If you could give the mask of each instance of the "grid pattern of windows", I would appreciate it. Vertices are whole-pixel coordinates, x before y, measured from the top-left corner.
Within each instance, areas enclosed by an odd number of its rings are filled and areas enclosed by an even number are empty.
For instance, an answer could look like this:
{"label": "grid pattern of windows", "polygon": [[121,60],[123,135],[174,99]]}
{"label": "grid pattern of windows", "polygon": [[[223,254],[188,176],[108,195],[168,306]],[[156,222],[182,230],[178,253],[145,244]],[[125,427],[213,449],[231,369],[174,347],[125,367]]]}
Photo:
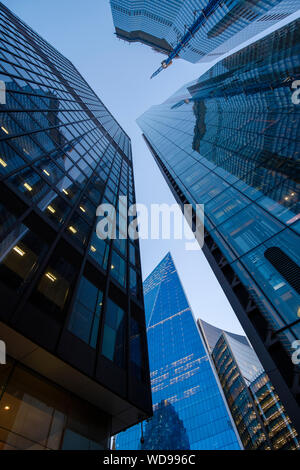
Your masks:
{"label": "grid pattern of windows", "polygon": [[253,404],[248,391],[247,386],[240,372],[237,364],[231,352],[223,335],[222,334],[214,349],[212,354],[220,380],[224,392],[234,420],[241,438],[245,450],[270,450],[271,448],[261,423],[256,413],[256,409]]}
{"label": "grid pattern of windows", "polygon": [[[135,202],[134,180],[130,139],[73,65],[69,61],[0,3],[0,78],[6,84],[6,104],[1,104],[0,125],[0,197],[1,201],[0,246],[0,282],[1,298],[7,307],[0,317],[46,349],[61,357],[93,378],[127,398],[127,380],[136,380],[145,390],[141,392],[139,407],[150,409],[150,393],[145,342],[146,337],[142,291],[139,242],[127,239],[127,208]],[[97,207],[102,203],[113,204],[117,214],[117,231],[126,237],[117,240],[97,238],[96,227],[101,218],[97,216]],[[136,367],[129,362],[131,316],[138,325],[138,340],[141,344],[140,370],[135,378]],[[100,363],[105,360],[114,368],[115,374],[104,373]],[[118,388],[108,382],[119,373],[121,377]]]}
{"label": "grid pattern of windows", "polygon": [[245,449],[254,450],[258,449],[271,450],[295,450],[300,448],[297,433],[278,396],[269,378],[263,369],[250,345],[233,336],[229,333],[221,332],[212,352],[212,356],[229,406]]}
{"label": "grid pattern of windows", "polygon": [[[182,88],[161,105],[154,106],[137,120],[151,151],[179,203],[204,203],[206,221],[204,250],[234,305],[242,321],[250,320],[275,361],[287,385],[297,394],[300,390],[292,384],[298,382],[299,366],[293,364],[291,358],[294,351],[294,341],[299,339],[300,330],[298,281],[297,276],[300,264],[299,223],[299,143],[300,107],[292,101],[292,82],[299,77],[300,56],[299,19],[221,61],[198,79]],[[284,403],[286,407],[294,399],[290,397]],[[270,336],[277,346],[270,346]],[[294,400],[294,409],[300,410]],[[251,342],[255,345],[254,333]],[[266,355],[261,354],[262,363]]]}
{"label": "grid pattern of windows", "polygon": [[300,445],[298,435],[277,394],[266,373],[263,372],[251,383],[249,388],[253,396],[256,408],[263,422],[271,443],[273,449],[277,450],[281,449],[286,450],[290,450],[300,449]]}
{"label": "grid pattern of windows", "polygon": [[[206,62],[214,60],[294,12],[299,8],[296,0],[229,0],[225,2],[220,2],[213,14],[205,21],[187,44],[179,53],[179,57],[194,63],[201,61]],[[187,28],[191,28],[204,8],[217,4],[216,0],[158,0],[110,0],[113,19],[118,37],[130,41],[133,36],[135,41],[139,41],[165,53],[175,48],[187,32]],[[152,40],[145,41],[146,38],[152,38]]]}
{"label": "grid pattern of windows", "polygon": [[153,418],[144,424],[144,444],[140,443],[140,426],[136,426],[117,436],[116,449],[174,450],[179,449],[183,450],[226,449],[239,449],[239,445],[227,410],[208,357],[205,350],[171,256],[167,255],[144,282],[145,301],[153,402]]}

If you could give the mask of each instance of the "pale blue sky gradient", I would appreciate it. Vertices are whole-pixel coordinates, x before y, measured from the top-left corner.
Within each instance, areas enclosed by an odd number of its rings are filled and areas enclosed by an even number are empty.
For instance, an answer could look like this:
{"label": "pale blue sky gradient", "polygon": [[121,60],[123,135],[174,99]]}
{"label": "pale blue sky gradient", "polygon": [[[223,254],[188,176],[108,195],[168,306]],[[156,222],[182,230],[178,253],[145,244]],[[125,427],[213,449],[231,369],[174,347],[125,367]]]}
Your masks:
{"label": "pale blue sky gradient", "polygon": [[[205,65],[194,65],[182,60],[176,60],[174,65],[152,80],[148,79],[158,67],[163,56],[140,44],[129,44],[117,39],[115,34],[108,0],[4,0],[3,3],[74,63],[80,72],[132,139],[137,201],[149,205],[153,203],[176,203],[141,136],[141,132],[135,122],[136,118],[151,106],[162,102],[184,84],[200,76],[209,67]],[[238,333],[242,332],[241,326],[207,262],[201,251],[193,252],[185,250],[185,242],[177,240],[141,240],[142,263],[144,279],[155,267],[167,251],[171,252],[190,303],[195,315],[219,327]]]}

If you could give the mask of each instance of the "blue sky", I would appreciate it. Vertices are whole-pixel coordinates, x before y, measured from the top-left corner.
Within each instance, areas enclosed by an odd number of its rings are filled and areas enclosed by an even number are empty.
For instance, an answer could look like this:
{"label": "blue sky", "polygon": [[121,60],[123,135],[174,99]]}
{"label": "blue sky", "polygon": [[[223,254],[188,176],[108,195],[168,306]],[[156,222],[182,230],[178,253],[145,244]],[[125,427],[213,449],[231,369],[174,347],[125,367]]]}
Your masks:
{"label": "blue sky", "polygon": [[[141,132],[135,122],[136,118],[152,105],[161,103],[184,84],[200,76],[208,68],[206,64],[196,65],[180,60],[153,80],[148,79],[158,67],[162,59],[161,55],[140,44],[128,44],[116,38],[108,0],[53,0],[49,1],[33,0],[2,0],[10,9],[40,34],[62,53],[70,59],[132,139],[137,201],[148,205],[152,203],[176,203],[141,136]],[[188,298],[195,315],[222,328],[239,333],[242,329],[224,294],[201,251],[186,251],[184,240],[141,240],[143,276],[147,276],[167,252],[171,252]]]}

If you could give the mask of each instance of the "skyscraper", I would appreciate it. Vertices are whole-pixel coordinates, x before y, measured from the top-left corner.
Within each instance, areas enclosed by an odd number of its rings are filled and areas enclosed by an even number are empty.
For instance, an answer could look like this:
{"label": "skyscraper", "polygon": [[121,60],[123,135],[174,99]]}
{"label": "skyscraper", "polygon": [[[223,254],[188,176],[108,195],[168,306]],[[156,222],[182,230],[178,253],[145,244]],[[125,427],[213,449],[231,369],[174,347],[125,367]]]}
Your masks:
{"label": "skyscraper", "polygon": [[116,441],[116,449],[168,450],[239,449],[240,446],[231,417],[208,355],[201,338],[170,253],[168,253],[144,282],[145,304],[153,402],[153,417],[143,424],[143,442],[141,442],[141,426],[138,425],[118,435]]}
{"label": "skyscraper", "polygon": [[154,106],[137,120],[146,142],[176,199],[180,205],[201,203],[205,205],[205,237],[203,250],[267,373],[296,428],[300,433],[300,374],[299,365],[292,360],[296,342],[300,337],[299,281],[300,277],[299,210],[299,118],[300,108],[295,95],[299,76],[300,56],[299,19],[221,61],[197,80],[183,87],[163,104]]}
{"label": "skyscraper", "polygon": [[[0,79],[6,84],[6,104],[1,104],[0,125],[0,219],[0,289],[1,295],[0,324],[0,339],[6,343],[7,365],[0,365],[0,449],[31,449],[57,448],[98,449],[107,447],[109,436],[139,421],[152,413],[139,250],[139,243],[127,239],[101,240],[96,236],[96,208],[102,202],[110,203],[118,209],[118,233],[123,232],[122,214],[127,211],[127,204],[135,203],[135,196],[130,139],[69,60],[62,55],[0,3],[1,41]],[[118,207],[118,196],[127,196],[121,200],[123,206]]]}
{"label": "skyscraper", "polygon": [[157,1],[149,0],[110,0],[113,19],[117,37],[129,42],[140,42],[173,58],[180,57],[193,63],[202,62],[209,62],[218,58],[262,31],[296,11],[300,7],[295,0],[231,0],[225,2],[221,0],[161,0]]}
{"label": "skyscraper", "polygon": [[244,336],[238,335],[223,331],[199,319],[197,323],[213,360],[234,421],[245,449],[250,450],[295,450],[300,448],[300,444],[297,433],[276,392],[254,351]]}

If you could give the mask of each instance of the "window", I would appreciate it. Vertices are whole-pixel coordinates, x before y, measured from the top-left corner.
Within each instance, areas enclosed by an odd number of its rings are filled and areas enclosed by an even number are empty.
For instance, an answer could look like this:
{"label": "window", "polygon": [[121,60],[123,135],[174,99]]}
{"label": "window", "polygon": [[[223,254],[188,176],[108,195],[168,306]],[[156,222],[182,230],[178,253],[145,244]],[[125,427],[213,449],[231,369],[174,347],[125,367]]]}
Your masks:
{"label": "window", "polygon": [[0,413],[2,430],[2,438],[4,442],[1,446],[2,449],[30,449],[43,450],[44,448],[55,449],[59,448],[65,424],[65,397],[63,393],[55,387],[53,387],[39,378],[20,367],[16,367],[12,375],[1,399]]}
{"label": "window", "polygon": [[110,299],[108,299],[105,320],[102,349],[102,354],[108,359],[115,363],[118,367],[125,368],[125,343],[126,321],[125,311],[114,302]]}
{"label": "window", "polygon": [[59,197],[52,191],[51,197],[47,196],[47,199],[42,201],[42,204],[39,204],[39,206],[47,215],[51,220],[59,224],[63,224],[71,209],[71,208],[63,199]]}
{"label": "window", "polygon": [[7,285],[14,289],[18,289],[26,284],[36,271],[40,260],[46,253],[48,245],[35,234],[28,229],[25,225],[19,224],[6,238],[3,242],[1,248],[4,250],[8,246],[12,246],[4,257],[0,266],[0,279]]}
{"label": "window", "polygon": [[35,450],[80,449],[99,450],[107,447],[106,438],[109,420],[107,415],[82,400],[78,399],[65,390],[59,387],[22,366],[9,364],[5,369],[3,380],[0,372],[0,383],[3,387],[2,394],[0,398],[1,439],[0,448],[4,450],[16,450],[20,449]]}
{"label": "window", "polygon": [[1,158],[0,159],[0,173],[4,175],[11,172],[17,168],[22,166],[25,163],[23,159],[5,142],[1,142],[0,145]]}
{"label": "window", "polygon": [[94,233],[91,240],[89,248],[89,255],[101,266],[105,269],[107,268],[108,254],[109,250],[109,246],[107,242],[99,238],[98,237],[96,233]]}
{"label": "window", "polygon": [[243,254],[257,246],[265,240],[280,231],[283,227],[278,221],[256,206],[249,206],[244,209],[219,226],[219,230],[231,246],[239,254]]}
{"label": "window", "polygon": [[64,434],[62,446],[62,450],[104,450],[105,448],[103,443],[99,443],[88,438],[70,429],[66,429]]}
{"label": "window", "polygon": [[75,278],[76,272],[76,268],[62,256],[58,256],[55,252],[50,262],[42,276],[36,290],[33,295],[32,299],[37,303],[42,305],[43,311],[47,310],[51,314],[57,317],[60,322],[63,320],[62,313],[69,297],[72,284]]}
{"label": "window", "polygon": [[142,328],[140,324],[131,316],[130,325],[130,363],[131,371],[135,377],[139,381],[143,381],[145,378],[145,371],[144,354],[143,343],[145,340],[143,337]]}
{"label": "window", "polygon": [[110,272],[112,277],[118,281],[123,287],[126,287],[126,264],[124,260],[113,250],[112,254],[111,263],[111,270]]}
{"label": "window", "polygon": [[41,199],[42,196],[49,193],[50,189],[47,183],[43,181],[39,175],[35,171],[30,168],[27,168],[9,178],[10,183],[14,185],[19,191],[35,202]]}
{"label": "window", "polygon": [[95,349],[97,341],[100,318],[102,307],[103,292],[95,287],[87,278],[82,277],[79,287],[73,310],[71,315],[68,329],[75,335],[87,343]]}
{"label": "window", "polygon": [[130,275],[129,273],[130,279],[130,293],[134,295],[138,298],[141,298],[141,284],[140,279],[136,272],[136,271],[131,268],[130,269]]}
{"label": "window", "polygon": [[135,266],[138,264],[137,261],[138,258],[135,247],[131,242],[129,245],[129,259],[131,263]]}
{"label": "window", "polygon": [[1,203],[0,206],[0,235],[1,239],[11,230],[17,220],[15,215],[8,211],[6,207]]}
{"label": "window", "polygon": [[127,241],[126,239],[116,238],[115,240],[114,238],[113,244],[114,248],[116,248],[122,255],[126,256]]}
{"label": "window", "polygon": [[297,263],[293,260],[285,253],[278,247],[274,246],[268,248],[264,253],[265,257],[295,290],[300,295],[300,268]]}
{"label": "window", "polygon": [[77,241],[84,245],[86,245],[89,235],[91,230],[89,225],[76,213],[74,213],[71,218],[67,227],[66,232],[67,233],[71,236],[73,240]]}

